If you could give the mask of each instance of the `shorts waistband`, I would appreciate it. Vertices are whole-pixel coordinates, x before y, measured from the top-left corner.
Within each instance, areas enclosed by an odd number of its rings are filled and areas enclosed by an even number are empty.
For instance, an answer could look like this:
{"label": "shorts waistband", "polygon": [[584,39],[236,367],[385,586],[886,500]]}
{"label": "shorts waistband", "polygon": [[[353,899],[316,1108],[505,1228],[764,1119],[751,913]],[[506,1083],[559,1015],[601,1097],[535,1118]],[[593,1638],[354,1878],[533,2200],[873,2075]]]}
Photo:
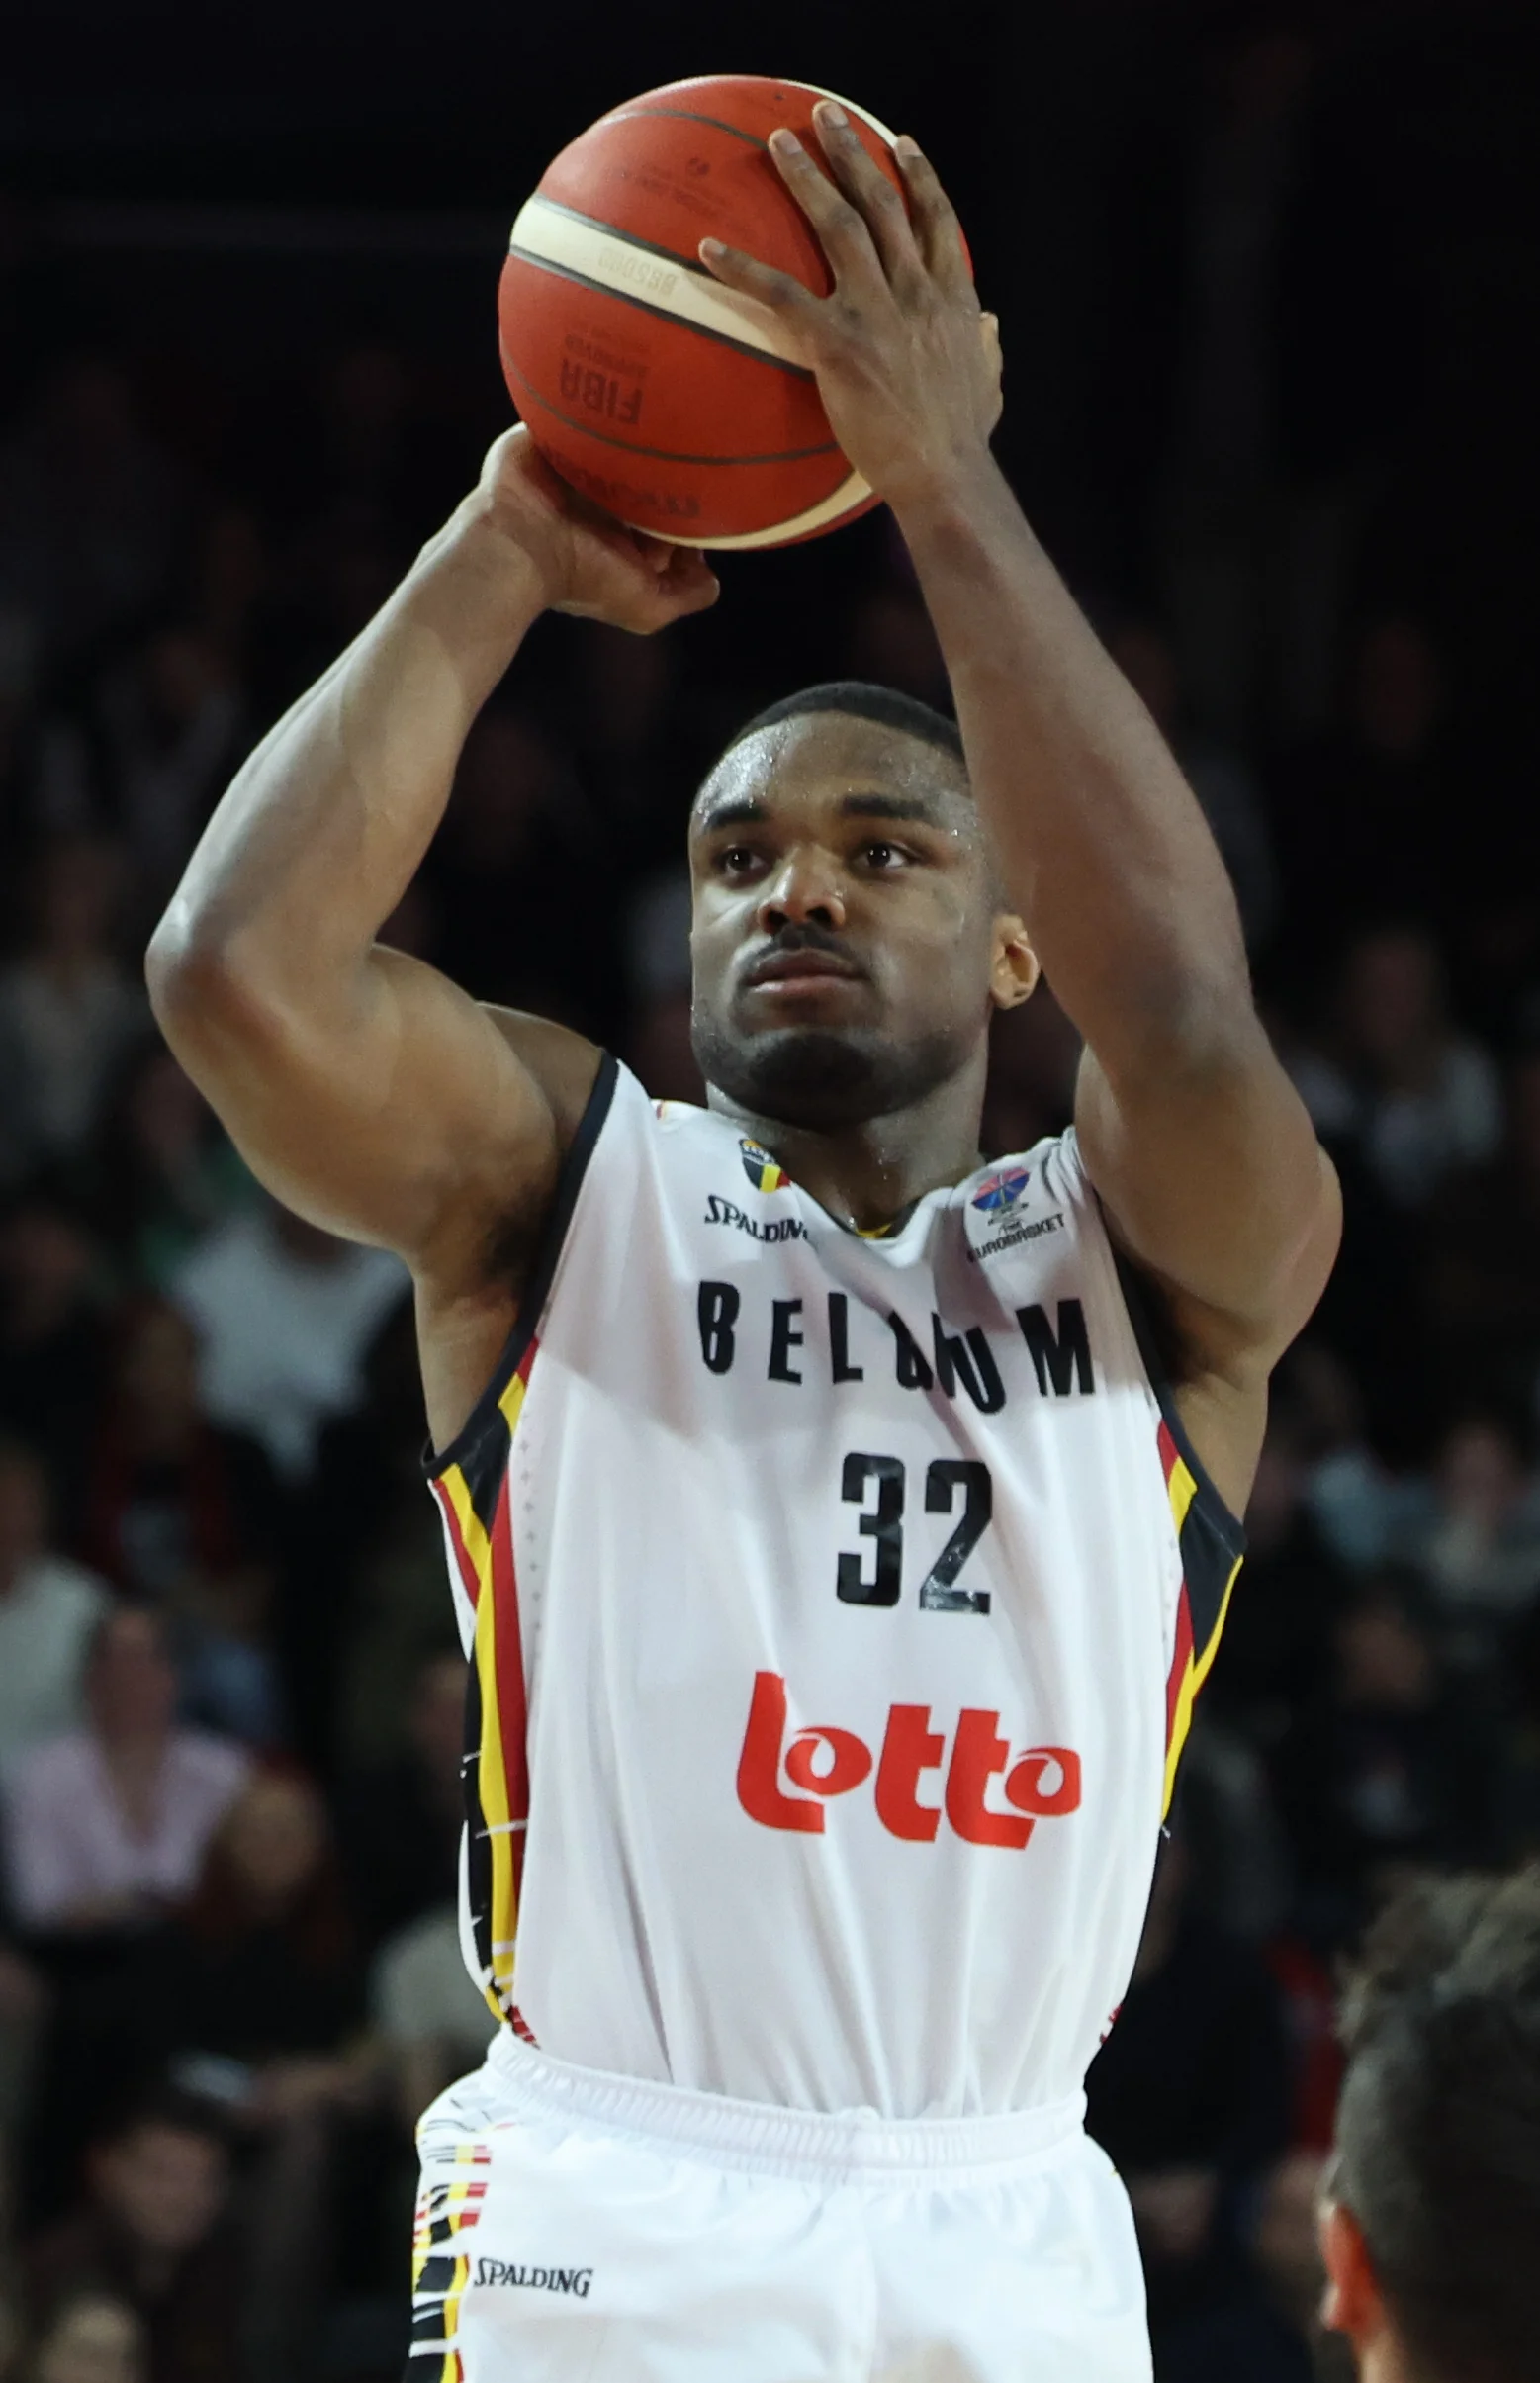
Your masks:
{"label": "shorts waistband", "polygon": [[559,2062],[502,2028],[489,2052],[488,2068],[522,2115],[560,2117],[694,2154],[713,2165],[851,2183],[996,2176],[1006,2169],[1034,2164],[1083,2135],[1084,2093],[1017,2112],[963,2119],[891,2120],[861,2110],[830,2114],[803,2111],[633,2078]]}

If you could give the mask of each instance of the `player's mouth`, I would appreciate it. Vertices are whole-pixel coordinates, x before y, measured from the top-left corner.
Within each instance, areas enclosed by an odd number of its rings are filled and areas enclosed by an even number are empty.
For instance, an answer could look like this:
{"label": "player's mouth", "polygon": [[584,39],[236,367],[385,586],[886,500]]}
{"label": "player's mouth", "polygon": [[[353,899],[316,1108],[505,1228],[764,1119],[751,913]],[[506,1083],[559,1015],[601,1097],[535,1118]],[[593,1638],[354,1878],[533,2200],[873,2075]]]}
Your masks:
{"label": "player's mouth", "polygon": [[746,988],[763,992],[778,1002],[825,993],[833,982],[860,982],[863,972],[840,955],[815,948],[772,952],[752,965],[744,978]]}

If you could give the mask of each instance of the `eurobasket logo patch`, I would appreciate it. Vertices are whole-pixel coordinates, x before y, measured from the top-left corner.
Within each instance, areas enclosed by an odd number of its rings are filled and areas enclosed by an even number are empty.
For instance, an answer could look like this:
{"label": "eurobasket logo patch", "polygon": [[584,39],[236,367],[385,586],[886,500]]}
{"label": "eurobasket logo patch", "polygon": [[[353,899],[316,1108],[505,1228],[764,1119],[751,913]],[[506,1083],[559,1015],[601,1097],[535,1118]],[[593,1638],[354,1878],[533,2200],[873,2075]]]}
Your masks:
{"label": "eurobasket logo patch", "polygon": [[752,1186],[761,1192],[770,1193],[789,1187],[791,1179],[767,1150],[752,1141],[742,1138],[740,1146],[745,1172]]}
{"label": "eurobasket logo patch", "polygon": [[1012,1210],[1023,1196],[1030,1181],[1031,1169],[1018,1167],[1000,1171],[985,1178],[972,1196],[972,1205],[977,1209],[998,1215]]}

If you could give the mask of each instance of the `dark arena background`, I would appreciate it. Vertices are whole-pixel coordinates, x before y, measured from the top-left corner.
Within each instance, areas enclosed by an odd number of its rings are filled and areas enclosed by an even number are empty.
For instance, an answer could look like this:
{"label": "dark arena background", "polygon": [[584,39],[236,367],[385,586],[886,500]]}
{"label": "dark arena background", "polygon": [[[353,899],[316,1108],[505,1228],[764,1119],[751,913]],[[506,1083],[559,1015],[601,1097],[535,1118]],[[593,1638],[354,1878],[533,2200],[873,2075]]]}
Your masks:
{"label": "dark arena background", "polygon": [[[923,139],[955,196],[1007,355],[1000,452],[1036,527],[1175,745],[1229,861],[1270,1024],[1347,1185],[1346,1249],[1323,1307],[1279,1376],[1233,1618],[1206,1694],[1135,1983],[1091,2082],[1091,2123],[1130,2180],[1147,2266],[1160,2383],[1288,2383],[1341,2372],[1315,2330],[1312,2216],[1333,2113],[1333,1979],[1388,1885],[1414,1866],[1502,1865],[1540,1849],[1540,705],[1536,705],[1540,256],[1540,16],[1473,1],[1266,11],[1140,4],[557,7],[50,2],[8,12],[0,73],[0,2375],[9,2383],[393,2383],[404,2356],[415,2112],[482,2053],[490,2025],[456,1962],[453,1909],[461,1690],[402,1272],[301,1226],[262,1197],[149,1025],[139,964],[146,934],[233,765],[379,603],[510,417],[495,351],[495,288],[509,222],[549,156],[604,108],[675,75],[742,67],[833,85]],[[483,995],[549,1012],[617,1049],[656,1093],[691,1098],[681,833],[688,792],[725,731],[801,681],[852,673],[947,701],[937,651],[894,531],[880,512],[823,544],[726,563],[720,607],[656,642],[546,621],[474,731],[444,828],[389,933]],[[1066,1122],[1076,1039],[1046,992],[1003,1024],[988,1106],[992,1147],[1015,1150]]]}

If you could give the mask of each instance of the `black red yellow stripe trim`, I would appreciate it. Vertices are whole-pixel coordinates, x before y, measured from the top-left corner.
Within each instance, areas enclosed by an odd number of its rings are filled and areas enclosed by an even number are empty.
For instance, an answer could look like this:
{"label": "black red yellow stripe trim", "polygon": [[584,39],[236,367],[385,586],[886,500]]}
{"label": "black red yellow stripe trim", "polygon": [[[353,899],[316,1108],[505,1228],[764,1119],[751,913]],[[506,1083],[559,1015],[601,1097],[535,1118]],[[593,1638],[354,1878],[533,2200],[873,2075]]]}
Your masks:
{"label": "black red yellow stripe trim", "polygon": [[426,1458],[430,1487],[443,1519],[447,1544],[474,1620],[462,1770],[466,1804],[468,1902],[483,1991],[496,2015],[528,2036],[513,1999],[514,1947],[529,1810],[526,1685],[511,1516],[509,1468],[515,1434],[539,1347],[538,1329],[579,1191],[613,1096],[618,1069],[606,1055],[566,1159],[517,1321],[494,1375],[465,1427],[441,1455]]}
{"label": "black red yellow stripe trim", "polygon": [[459,2308],[471,2272],[465,2236],[477,2226],[487,2189],[492,2154],[487,2145],[471,2142],[457,2147],[451,2177],[424,2182],[417,2201],[413,2233],[411,2329],[407,2370],[408,2383],[464,2383],[464,2366],[458,2346]]}
{"label": "black red yellow stripe trim", "polygon": [[1214,1664],[1245,1547],[1244,1529],[1224,1504],[1194,1451],[1176,1408],[1168,1360],[1151,1313],[1151,1290],[1137,1270],[1122,1253],[1114,1252],[1122,1289],[1146,1372],[1161,1413],[1156,1438],[1182,1564],[1172,1654],[1166,1689],[1166,1755],[1161,1817],[1170,1812],[1181,1756],[1189,1735],[1196,1699]]}

